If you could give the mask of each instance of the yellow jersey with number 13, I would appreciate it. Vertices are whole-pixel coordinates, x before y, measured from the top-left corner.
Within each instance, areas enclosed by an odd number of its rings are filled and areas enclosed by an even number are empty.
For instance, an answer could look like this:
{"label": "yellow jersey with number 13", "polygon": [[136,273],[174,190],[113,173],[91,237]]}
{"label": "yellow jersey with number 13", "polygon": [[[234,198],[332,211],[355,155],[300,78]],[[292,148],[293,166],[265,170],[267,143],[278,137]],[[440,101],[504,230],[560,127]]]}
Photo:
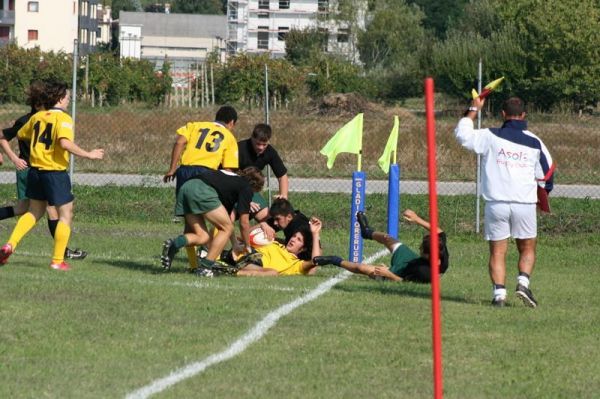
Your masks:
{"label": "yellow jersey with number 13", "polygon": [[237,169],[239,165],[237,140],[229,130],[218,122],[191,122],[178,129],[176,133],[186,138],[187,142],[186,146],[182,154],[180,164],[188,166],[204,166],[213,169],[223,168],[228,169]]}
{"label": "yellow jersey with number 13", "polygon": [[63,138],[73,141],[74,136],[73,129],[73,122],[71,117],[61,109],[49,109],[51,110],[40,111],[33,115],[29,120],[17,133],[17,137],[22,140],[29,141],[30,149],[31,153],[30,158],[30,166],[45,171],[59,171],[66,170],[69,164],[69,152],[63,149],[59,144],[59,140]]}

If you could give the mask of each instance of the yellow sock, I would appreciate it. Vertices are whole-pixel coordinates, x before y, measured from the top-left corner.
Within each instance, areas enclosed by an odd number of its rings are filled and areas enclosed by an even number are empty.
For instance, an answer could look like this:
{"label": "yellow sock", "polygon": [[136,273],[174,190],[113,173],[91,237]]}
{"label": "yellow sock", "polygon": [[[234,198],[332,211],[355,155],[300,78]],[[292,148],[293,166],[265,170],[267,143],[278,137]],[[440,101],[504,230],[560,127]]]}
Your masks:
{"label": "yellow sock", "polygon": [[23,237],[34,227],[37,221],[34,216],[31,212],[27,212],[20,217],[8,241],[14,250]]}
{"label": "yellow sock", "polygon": [[64,255],[71,233],[71,229],[69,225],[59,220],[57,224],[54,239],[55,239],[54,250],[52,261],[52,263],[57,264],[61,264],[64,260]]}
{"label": "yellow sock", "polygon": [[198,266],[198,262],[196,252],[196,247],[194,246],[186,246],[185,249],[187,254],[189,266],[190,271],[191,270],[196,270]]}

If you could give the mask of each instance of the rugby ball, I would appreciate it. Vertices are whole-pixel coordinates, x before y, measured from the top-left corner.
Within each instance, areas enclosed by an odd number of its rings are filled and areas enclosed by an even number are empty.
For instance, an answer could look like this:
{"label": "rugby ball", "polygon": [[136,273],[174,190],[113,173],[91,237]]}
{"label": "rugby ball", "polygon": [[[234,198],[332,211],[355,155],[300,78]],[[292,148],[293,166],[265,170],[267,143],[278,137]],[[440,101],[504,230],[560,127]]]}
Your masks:
{"label": "rugby ball", "polygon": [[249,235],[249,239],[251,246],[255,247],[259,247],[267,245],[273,242],[273,240],[269,240],[264,232],[260,226],[257,226],[250,231]]}

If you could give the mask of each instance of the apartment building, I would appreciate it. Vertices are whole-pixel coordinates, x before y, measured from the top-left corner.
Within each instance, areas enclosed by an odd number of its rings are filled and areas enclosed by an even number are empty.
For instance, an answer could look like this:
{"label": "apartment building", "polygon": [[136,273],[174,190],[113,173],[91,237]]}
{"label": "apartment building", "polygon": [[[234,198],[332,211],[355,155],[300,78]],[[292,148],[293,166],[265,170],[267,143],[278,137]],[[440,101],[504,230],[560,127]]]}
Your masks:
{"label": "apartment building", "polygon": [[98,0],[0,0],[0,43],[15,42],[19,47],[30,48],[38,47],[44,51],[63,51],[71,54],[74,49],[74,40],[79,39],[79,53],[84,54],[94,50],[97,42],[97,31],[98,27],[96,13]]}
{"label": "apartment building", "polygon": [[226,16],[220,15],[177,14],[165,13],[128,12],[121,11],[119,15],[119,31],[120,53],[122,58],[131,57],[139,59],[146,59],[155,63],[158,69],[167,58],[174,70],[186,70],[196,64],[204,62],[209,54],[216,50],[219,54],[222,60],[224,60],[226,48],[225,41],[227,30]]}
{"label": "apartment building", "polygon": [[[330,17],[330,13],[335,10],[337,0],[229,0],[227,9],[228,31],[228,52],[232,54],[238,52],[258,53],[267,52],[274,58],[284,57],[285,53],[285,36],[291,29],[302,30],[309,28],[317,28],[327,34],[327,52],[346,54],[353,58],[353,38],[347,25],[333,21]],[[364,10],[359,10],[358,26],[362,26],[360,21],[364,20]]]}

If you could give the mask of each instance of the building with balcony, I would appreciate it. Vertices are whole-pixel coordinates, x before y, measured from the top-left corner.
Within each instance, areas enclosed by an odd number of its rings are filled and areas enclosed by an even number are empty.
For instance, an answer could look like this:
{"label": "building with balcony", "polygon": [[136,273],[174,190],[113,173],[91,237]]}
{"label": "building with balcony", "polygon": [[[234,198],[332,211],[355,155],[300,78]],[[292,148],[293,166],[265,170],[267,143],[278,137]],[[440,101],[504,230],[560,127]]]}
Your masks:
{"label": "building with balcony", "polygon": [[[327,52],[344,54],[351,58],[355,58],[354,51],[354,40],[347,25],[333,21],[330,17],[330,12],[335,10],[336,0],[229,0],[227,11],[228,31],[227,35],[228,43],[227,51],[231,54],[238,52],[258,53],[267,52],[274,58],[284,57],[285,53],[285,36],[291,29],[300,30],[311,28],[316,28],[327,34]],[[364,21],[365,10],[358,10],[358,25],[363,26],[360,21]]]}
{"label": "building with balcony", "polygon": [[0,0],[0,44],[11,41],[16,43],[19,47],[30,48],[38,47],[43,51],[63,51],[71,54],[74,49],[74,40],[78,38],[80,55],[94,50],[97,42],[97,31],[98,27],[96,10],[98,0],[54,0],[50,1],[20,0]]}

